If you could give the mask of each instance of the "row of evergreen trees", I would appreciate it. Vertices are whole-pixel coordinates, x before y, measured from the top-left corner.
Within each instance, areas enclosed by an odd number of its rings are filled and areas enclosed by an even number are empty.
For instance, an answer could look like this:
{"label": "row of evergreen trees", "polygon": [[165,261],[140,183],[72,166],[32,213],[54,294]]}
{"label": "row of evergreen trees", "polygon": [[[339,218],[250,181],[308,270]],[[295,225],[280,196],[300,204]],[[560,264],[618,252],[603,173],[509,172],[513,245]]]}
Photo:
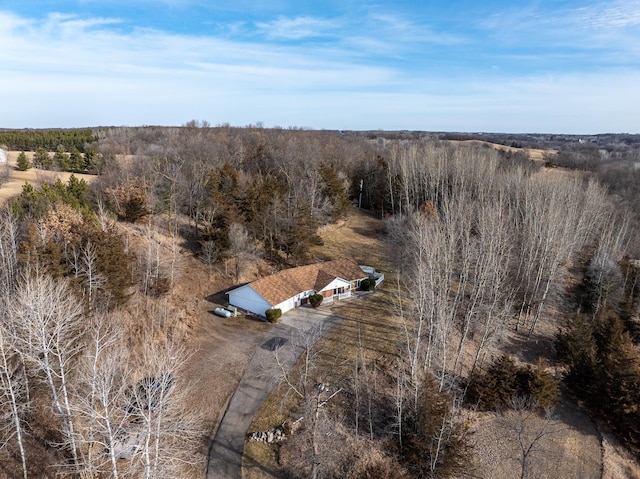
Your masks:
{"label": "row of evergreen trees", "polygon": [[66,151],[70,151],[74,147],[83,152],[87,144],[90,144],[98,140],[98,131],[86,128],[84,129],[69,129],[35,130],[30,129],[24,130],[0,130],[0,144],[5,145],[8,149],[22,151],[35,151],[39,146],[49,151],[53,151],[61,144]]}
{"label": "row of evergreen trees", "polygon": [[39,147],[35,150],[32,161],[29,159],[24,151],[19,154],[16,165],[19,170],[26,171],[32,167],[36,167],[40,169],[68,171],[78,173],[91,173],[96,174],[99,172],[103,162],[102,157],[94,147],[87,147],[84,153],[74,146],[69,152],[60,144],[53,154],[49,154],[48,150],[43,147]]}

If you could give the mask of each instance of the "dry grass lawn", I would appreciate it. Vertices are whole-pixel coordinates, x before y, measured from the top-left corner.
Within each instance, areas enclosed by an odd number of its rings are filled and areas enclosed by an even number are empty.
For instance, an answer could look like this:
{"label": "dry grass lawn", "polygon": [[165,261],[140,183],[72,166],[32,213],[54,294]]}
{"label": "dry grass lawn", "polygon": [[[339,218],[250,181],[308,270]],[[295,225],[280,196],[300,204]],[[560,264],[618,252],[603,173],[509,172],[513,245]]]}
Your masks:
{"label": "dry grass lawn", "polygon": [[353,258],[357,263],[372,266],[383,272],[390,270],[389,247],[384,241],[384,222],[378,217],[370,213],[357,210],[353,210],[346,220],[322,228],[320,232],[324,245],[312,248],[312,253],[318,260],[330,260],[345,257]]}
{"label": "dry grass lawn", "polygon": [[[53,183],[59,177],[63,182],[67,182],[72,173],[43,170],[32,168],[26,171],[20,171],[15,167],[17,158],[20,152],[16,151],[7,151],[7,158],[8,160],[6,165],[0,165],[0,170],[7,168],[6,173],[8,177],[6,181],[0,180],[0,205],[4,204],[7,200],[20,194],[22,190],[22,186],[27,182],[38,185],[44,182]],[[88,183],[94,180],[96,176],[92,175],[73,173],[77,178],[83,179]],[[33,152],[24,152],[31,161],[33,157]],[[3,175],[6,171],[0,171]]]}

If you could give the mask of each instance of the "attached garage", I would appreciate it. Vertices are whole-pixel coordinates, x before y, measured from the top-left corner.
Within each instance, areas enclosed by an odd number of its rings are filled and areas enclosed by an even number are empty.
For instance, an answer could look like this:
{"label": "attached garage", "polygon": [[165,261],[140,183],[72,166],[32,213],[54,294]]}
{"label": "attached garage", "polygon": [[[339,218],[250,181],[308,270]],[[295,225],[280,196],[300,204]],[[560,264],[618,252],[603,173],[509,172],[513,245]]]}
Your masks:
{"label": "attached garage", "polygon": [[252,288],[250,284],[248,284],[233,290],[228,293],[230,304],[261,316],[265,316],[265,311],[272,307],[265,299]]}

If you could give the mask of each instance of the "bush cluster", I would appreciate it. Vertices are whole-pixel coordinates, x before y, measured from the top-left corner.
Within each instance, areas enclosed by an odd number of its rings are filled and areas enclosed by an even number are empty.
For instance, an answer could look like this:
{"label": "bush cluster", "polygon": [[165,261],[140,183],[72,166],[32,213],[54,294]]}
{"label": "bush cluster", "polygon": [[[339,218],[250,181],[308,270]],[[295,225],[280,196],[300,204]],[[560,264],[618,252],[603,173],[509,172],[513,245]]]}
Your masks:
{"label": "bush cluster", "polygon": [[607,311],[595,320],[584,317],[577,317],[571,320],[566,329],[557,335],[556,344],[559,359],[567,365],[568,369],[564,381],[587,406],[604,420],[622,442],[640,458],[640,409],[637,404],[640,393],[640,355],[630,333],[619,316],[615,312]]}
{"label": "bush cluster", "polygon": [[374,279],[370,278],[366,278],[360,282],[360,289],[364,291],[371,291],[375,289],[376,283]]}
{"label": "bush cluster", "polygon": [[280,318],[281,318],[282,314],[282,310],[278,308],[270,308],[265,311],[265,315],[268,321],[272,323],[277,323]]}
{"label": "bush cluster", "polygon": [[509,408],[513,398],[518,397],[527,397],[540,407],[546,409],[555,406],[559,398],[559,387],[552,374],[547,371],[543,359],[539,360],[535,367],[528,366],[518,367],[509,356],[504,355],[499,358],[483,373],[476,376],[472,381],[469,387],[468,401],[472,404],[477,405],[481,410],[502,409]]}
{"label": "bush cluster", "polygon": [[323,298],[322,294],[317,293],[310,296],[309,297],[309,301],[311,305],[315,308],[319,307],[322,303],[324,298]]}

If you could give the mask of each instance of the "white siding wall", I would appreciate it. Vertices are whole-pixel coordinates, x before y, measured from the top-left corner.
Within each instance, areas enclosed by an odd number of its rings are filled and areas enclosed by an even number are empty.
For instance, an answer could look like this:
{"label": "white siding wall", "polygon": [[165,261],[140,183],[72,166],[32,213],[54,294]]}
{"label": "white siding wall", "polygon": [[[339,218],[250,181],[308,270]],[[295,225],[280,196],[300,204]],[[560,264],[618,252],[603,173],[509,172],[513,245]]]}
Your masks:
{"label": "white siding wall", "polygon": [[350,286],[350,282],[342,280],[343,279],[338,278],[334,279],[334,280],[321,290],[322,291],[333,290],[333,289],[342,287],[349,288]]}
{"label": "white siding wall", "polygon": [[229,292],[228,295],[230,304],[242,309],[249,311],[264,317],[267,309],[271,308],[271,305],[261,296],[249,285],[246,285]]}
{"label": "white siding wall", "polygon": [[296,297],[290,298],[287,300],[275,306],[275,308],[278,308],[282,310],[282,314],[294,308],[295,307],[297,295]]}

